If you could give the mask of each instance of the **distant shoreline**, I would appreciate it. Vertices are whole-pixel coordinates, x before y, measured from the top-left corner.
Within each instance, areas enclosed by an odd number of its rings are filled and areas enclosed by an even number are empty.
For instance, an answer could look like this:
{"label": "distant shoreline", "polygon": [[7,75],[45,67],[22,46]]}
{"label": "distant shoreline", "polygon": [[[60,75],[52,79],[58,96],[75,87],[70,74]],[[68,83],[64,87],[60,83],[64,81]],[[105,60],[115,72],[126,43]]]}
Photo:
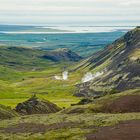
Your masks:
{"label": "distant shoreline", "polygon": [[[14,29],[12,28],[13,26],[8,25],[6,29],[6,25],[0,25],[0,33],[3,34],[1,33],[8,34],[69,34],[73,33],[71,34],[82,33],[80,34],[85,33],[100,33],[111,32],[115,32],[119,31],[122,32],[126,32],[136,27],[127,27],[121,26],[123,27],[117,26],[57,26],[55,27],[51,26],[53,27],[45,26],[32,26],[34,27],[28,26],[16,26],[15,24]],[[3,27],[5,28],[2,28]]]}

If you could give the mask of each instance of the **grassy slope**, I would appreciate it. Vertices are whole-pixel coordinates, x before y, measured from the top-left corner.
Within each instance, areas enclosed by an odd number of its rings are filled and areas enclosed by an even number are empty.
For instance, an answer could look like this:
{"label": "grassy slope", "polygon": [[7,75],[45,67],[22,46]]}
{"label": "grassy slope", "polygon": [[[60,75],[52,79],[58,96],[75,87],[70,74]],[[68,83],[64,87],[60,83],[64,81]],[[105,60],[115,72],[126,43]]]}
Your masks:
{"label": "grassy slope", "polygon": [[[115,99],[121,96],[127,95],[140,94],[140,89],[136,89],[134,90],[130,90],[120,93],[112,95],[106,95],[106,96],[96,100],[94,104],[92,104],[81,106],[77,106],[71,107],[61,112],[55,114],[45,115],[37,115],[18,117],[14,118],[10,120],[4,120],[0,121],[0,128],[7,128],[11,126],[14,126],[18,124],[24,123],[43,124],[48,125],[56,123],[62,123],[67,122],[76,124],[76,126],[70,127],[69,125],[65,127],[61,128],[48,130],[44,133],[33,133],[33,134],[25,132],[23,133],[9,134],[11,133],[4,133],[0,129],[0,138],[3,139],[5,138],[10,139],[26,139],[30,140],[39,139],[46,139],[53,140],[57,139],[61,140],[65,139],[72,140],[85,140],[85,134],[96,131],[95,126],[99,127],[102,126],[106,126],[113,125],[122,121],[127,120],[140,119],[140,113],[111,114],[95,113],[94,110],[104,103]],[[54,81],[53,76],[56,72],[59,74],[62,70],[60,65],[53,68],[50,67],[49,69],[27,72],[20,72],[17,75],[15,70],[12,77],[10,73],[10,79],[4,78],[0,81],[0,93],[1,103],[7,105],[14,107],[17,103],[25,100],[32,95],[30,93],[36,93],[40,98],[44,98],[48,99],[53,102],[62,107],[68,107],[72,103],[78,102],[79,98],[74,97],[73,94],[75,90],[74,84],[80,81],[82,73],[78,71],[71,73],[69,81]],[[80,114],[81,113],[73,114],[64,114],[76,108],[80,108],[84,109],[84,113]],[[14,70],[8,69],[8,73]],[[104,63],[103,66],[109,65]],[[100,69],[100,67],[97,67],[97,70]],[[14,75],[19,77],[14,78]],[[45,94],[46,91],[49,94]]]}
{"label": "grassy slope", "polygon": [[0,119],[7,119],[18,116],[18,115],[13,109],[12,111],[10,107],[6,107],[2,105],[0,105]]}
{"label": "grassy slope", "polygon": [[21,123],[22,126],[22,122],[26,123],[50,125],[52,124],[59,123],[58,126],[62,123],[74,123],[77,125],[74,127],[66,126],[66,127],[49,130],[44,133],[29,133],[23,132],[25,133],[19,133],[17,132],[16,134],[4,133],[0,130],[0,137],[4,139],[4,138],[11,139],[22,140],[20,139],[31,140],[40,139],[57,140],[55,139],[64,140],[64,139],[71,140],[85,140],[85,134],[89,133],[90,132],[96,132],[96,127],[92,127],[94,126],[98,126],[97,127],[101,126],[108,126],[116,124],[120,122],[120,121],[136,119],[140,119],[140,115],[139,113],[135,113],[117,114],[116,115],[112,114],[99,114],[87,113],[83,114],[59,114],[47,115],[49,116],[43,115],[39,116],[39,115],[26,116],[21,118],[19,117],[14,118],[9,121],[9,120],[0,121],[0,127],[3,128],[7,128],[11,126],[14,126]]}
{"label": "grassy slope", "polygon": [[60,64],[58,64],[51,67],[50,67],[45,70],[35,71],[31,71],[29,72],[25,71],[23,72],[14,70],[10,68],[2,67],[1,65],[0,70],[0,80],[1,78],[0,85],[0,94],[1,104],[8,106],[14,107],[18,104],[17,103],[25,101],[26,99],[30,97],[35,93],[38,97],[47,99],[53,102],[62,107],[67,107],[71,104],[79,101],[79,99],[73,96],[73,95],[76,90],[75,86],[73,85],[78,81],[79,81],[81,76],[80,73],[70,73],[69,78],[69,80],[65,81],[59,81],[54,79],[54,75],[56,74],[60,75],[60,71],[61,72],[64,65]]}
{"label": "grassy slope", "polygon": [[16,70],[26,70],[41,69],[49,66],[53,64],[54,64],[54,62],[47,60],[41,59],[40,56],[46,53],[44,52],[46,51],[34,50],[30,48],[20,47],[12,47],[4,46],[0,46],[0,56],[1,62],[0,60],[0,65],[12,68]]}
{"label": "grassy slope", "polygon": [[66,107],[70,105],[70,104],[78,101],[80,100],[72,95],[75,93],[76,89],[74,85],[79,79],[80,81],[80,77],[77,76],[77,74],[70,74],[69,80],[65,81],[63,81],[55,80],[52,73],[51,73],[49,77],[49,73],[50,71],[45,70],[47,71],[23,73],[22,77],[24,80],[17,81],[13,82],[13,80],[8,82],[4,81],[1,80],[0,83],[0,94],[1,104],[7,105],[8,106],[15,107],[17,103],[21,102],[32,96],[32,94],[37,94],[38,97],[47,99],[53,102],[62,107]]}
{"label": "grassy slope", "polygon": [[[63,70],[64,72],[64,67],[67,68],[73,64],[74,63],[70,61],[66,61],[62,63],[60,62],[54,62],[40,57],[49,52],[22,47],[18,47],[0,46],[0,60],[1,58],[0,67],[0,94],[1,104],[8,106],[14,107],[18,104],[17,103],[25,101],[27,98],[31,97],[33,93],[37,94],[40,98],[46,98],[52,101],[53,101],[62,107],[64,106],[68,106],[72,103],[78,101],[78,98],[74,97],[73,94],[75,90],[74,84],[79,80],[79,75],[74,74],[70,75],[70,80],[66,81],[57,81],[53,79],[54,75],[60,74]],[[61,49],[61,55],[63,56],[62,51]],[[52,55],[54,55],[53,52]]]}
{"label": "grassy slope", "polygon": [[[0,131],[0,137],[4,139],[4,138],[11,139],[11,138],[19,140],[22,139],[28,140],[39,139],[45,139],[54,140],[58,139],[61,140],[65,139],[70,140],[85,140],[85,135],[89,133],[93,133],[96,132],[99,127],[105,126],[109,126],[114,125],[122,121],[138,119],[140,119],[140,113],[128,113],[112,114],[98,113],[94,113],[94,110],[91,111],[90,108],[96,108],[99,104],[103,104],[104,102],[108,102],[122,96],[129,95],[140,94],[140,89],[136,89],[134,90],[128,90],[128,91],[112,95],[108,95],[100,99],[96,99],[94,104],[91,104],[83,106],[78,106],[72,107],[63,111],[59,112],[55,114],[45,115],[33,115],[21,117],[17,117],[10,120],[4,120],[0,121],[0,126],[1,130]],[[41,124],[46,126],[46,131],[43,133],[40,132],[36,133],[18,132],[14,134],[7,133],[3,133],[2,128],[7,128],[11,127],[16,128],[18,124],[21,128],[25,123],[28,127],[28,125],[32,124],[33,126]],[[85,108],[86,111],[84,113],[68,114],[67,114],[71,109],[76,108],[80,108],[78,107]],[[60,127],[62,126],[60,125],[65,123],[69,123],[67,125]],[[52,127],[48,131],[48,126],[49,128]],[[75,124],[76,125],[71,125],[71,124]]]}
{"label": "grassy slope", "polygon": [[[86,112],[90,113],[93,112],[97,112],[100,107],[102,107],[104,104],[109,103],[123,96],[132,95],[140,95],[140,88],[138,88],[136,89],[126,90],[126,91],[114,94],[108,94],[104,96],[94,100],[94,102],[90,104],[84,105],[78,105],[72,106],[66,109],[64,112],[67,113],[71,112],[77,109],[78,108],[83,110],[83,112],[88,113]],[[77,112],[78,114],[78,111]]]}
{"label": "grassy slope", "polygon": [[[120,43],[111,48],[111,50],[109,46],[107,49],[97,53],[95,56],[92,56],[86,60],[82,61],[82,63],[80,63],[80,66],[76,65],[79,69],[78,70],[71,73],[70,72],[70,77],[68,81],[57,81],[53,79],[54,74],[58,74],[63,71],[64,66],[68,67],[72,67],[72,63],[55,64],[49,61],[45,61],[37,57],[42,53],[38,50],[33,51],[32,49],[21,48],[1,47],[0,48],[1,53],[7,55],[1,55],[0,57],[3,61],[0,62],[1,65],[6,65],[4,66],[0,66],[0,79],[4,81],[8,81],[10,83],[5,84],[4,82],[1,82],[1,88],[5,89],[5,91],[1,90],[0,93],[1,103],[8,105],[13,107],[18,103],[25,100],[33,94],[35,93],[38,96],[42,98],[46,98],[52,101],[62,107],[66,107],[70,105],[70,104],[78,101],[79,99],[73,96],[73,93],[76,91],[75,84],[80,81],[80,80],[83,75],[83,73],[91,69],[94,73],[95,73],[102,70],[108,66],[112,63],[112,57],[114,56],[124,49],[124,45],[121,40]],[[139,54],[138,51],[134,50],[129,57],[131,58],[129,59],[135,59],[134,57],[138,56],[139,58]],[[25,71],[17,71],[19,68],[19,63],[20,65],[20,69],[21,69]],[[17,62],[15,63],[10,63],[9,65],[9,62]],[[16,70],[14,70],[10,68],[14,68]],[[34,67],[36,71],[33,71]],[[17,55],[14,57],[15,53]],[[21,52],[22,50],[22,54],[21,56]],[[26,69],[30,69],[30,71],[28,70]],[[9,92],[9,88],[10,86],[10,90]]]}
{"label": "grassy slope", "polygon": [[[71,73],[70,72],[70,77],[69,81],[57,81],[53,79],[54,74],[58,74],[63,71],[64,66],[72,68],[71,63],[47,65],[49,64],[48,61],[45,65],[41,63],[40,64],[40,59],[36,61],[37,60],[32,58],[30,54],[32,54],[32,56],[38,56],[40,53],[40,51],[30,52],[27,53],[27,58],[22,59],[20,55],[20,53],[15,50],[13,50],[17,52],[16,54],[21,64],[25,67],[27,65],[25,65],[26,60],[31,60],[27,63],[28,65],[27,69],[28,68],[34,68],[34,64],[30,63],[35,61],[35,65],[39,66],[41,68],[45,67],[41,71],[40,69],[35,71],[24,71],[20,72],[16,70],[2,66],[0,68],[0,79],[5,81],[9,81],[9,84],[7,85],[7,89],[10,85],[14,90],[5,92],[0,91],[1,95],[0,98],[2,99],[0,103],[14,107],[16,104],[25,100],[29,97],[32,95],[30,94],[36,93],[39,97],[48,99],[60,106],[63,107],[67,107],[72,103],[77,102],[79,99],[73,96],[73,94],[76,90],[75,86],[74,85],[78,82],[79,82],[84,73],[92,68],[93,73],[95,73],[102,70],[108,66],[112,63],[112,60],[110,56],[115,56],[119,52],[124,49],[124,45],[120,43],[121,44],[117,45],[114,49],[108,49],[108,52],[106,56],[106,52],[102,51],[103,55],[100,61],[103,59],[102,63],[98,65],[99,56],[100,52],[96,54],[98,55],[93,56],[87,60],[83,61],[80,64],[80,69]],[[133,57],[139,56],[139,55],[138,51],[134,50],[129,57],[131,58],[129,59],[137,59]],[[26,52],[24,49],[23,54],[25,57]],[[15,64],[14,63],[15,67],[14,68],[18,69],[17,65]],[[96,62],[92,62],[93,59]],[[6,55],[10,57],[8,54]],[[26,69],[22,67],[24,70]],[[6,52],[4,53],[7,53],[7,49]],[[95,57],[96,59],[92,58]],[[75,66],[78,67],[78,65]],[[3,86],[3,84],[0,85]]]}
{"label": "grassy slope", "polygon": [[38,94],[36,95],[42,98],[45,98],[53,102],[62,107],[66,107],[70,105],[71,103],[76,102],[80,100],[72,95],[75,93],[76,89],[74,85],[77,81],[79,79],[78,75],[77,78],[74,74],[70,74],[69,76],[69,80],[65,81],[57,80],[55,80],[53,76],[49,77],[46,76],[41,78],[35,78],[23,81],[23,82],[16,83],[16,88],[19,93],[28,93],[30,96],[32,92],[33,93]]}
{"label": "grassy slope", "polygon": [[[140,55],[139,43],[140,29],[140,28],[136,28],[130,31],[121,38],[120,38],[113,43],[108,46],[104,49],[96,53],[90,57],[86,59],[77,65],[75,66],[75,70],[81,70],[86,72],[88,71],[92,71],[94,73],[98,72],[96,71],[101,71],[106,68],[113,64],[116,59],[118,60],[120,56],[120,59],[122,60],[119,60],[120,62],[123,61],[123,56],[122,58],[123,54],[126,58],[127,59],[134,60],[132,61],[139,59]],[[128,45],[131,41],[131,45],[130,46]],[[126,51],[129,52],[127,55]]]}
{"label": "grassy slope", "polygon": [[100,95],[108,92],[112,92],[113,90],[120,91],[120,92],[125,90],[139,87],[140,81],[139,73],[140,65],[140,36],[140,28],[136,28],[127,33],[122,37],[104,49],[96,53],[90,57],[83,61],[77,65],[76,64],[75,70],[79,71],[92,72],[94,75],[96,72],[100,72],[104,71],[104,74],[100,76],[97,78],[95,78],[90,82],[85,85],[86,84],[81,84],[80,89],[80,95],[83,94],[89,96],[89,93],[92,97],[93,96],[97,94]]}

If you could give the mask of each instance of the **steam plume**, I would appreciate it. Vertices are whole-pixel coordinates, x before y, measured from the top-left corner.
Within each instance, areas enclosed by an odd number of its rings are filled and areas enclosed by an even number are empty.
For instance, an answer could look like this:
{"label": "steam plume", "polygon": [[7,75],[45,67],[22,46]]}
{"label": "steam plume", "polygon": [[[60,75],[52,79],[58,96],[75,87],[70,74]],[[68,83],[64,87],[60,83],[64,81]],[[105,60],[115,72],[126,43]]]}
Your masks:
{"label": "steam plume", "polygon": [[62,74],[62,76],[63,80],[67,80],[68,78],[68,71],[64,71]]}
{"label": "steam plume", "polygon": [[93,74],[90,72],[86,73],[82,79],[82,83],[84,83],[92,80],[97,77],[102,75],[104,72],[102,71],[103,72],[98,72],[94,74]]}
{"label": "steam plume", "polygon": [[62,74],[62,76],[58,76],[56,75],[53,77],[57,80],[68,80],[68,71],[64,71]]}

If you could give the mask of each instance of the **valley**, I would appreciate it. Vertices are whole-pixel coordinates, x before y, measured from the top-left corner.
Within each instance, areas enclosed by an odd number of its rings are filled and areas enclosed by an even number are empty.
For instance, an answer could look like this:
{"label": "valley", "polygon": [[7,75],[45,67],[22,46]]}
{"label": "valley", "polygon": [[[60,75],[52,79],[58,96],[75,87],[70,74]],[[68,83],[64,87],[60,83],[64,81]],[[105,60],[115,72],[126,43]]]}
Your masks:
{"label": "valley", "polygon": [[[81,59],[83,58],[77,55],[77,54],[70,51],[66,49],[61,49],[54,51],[51,52],[33,49],[24,47],[8,47],[2,46],[0,47],[1,51],[1,54],[0,59],[4,61],[1,61],[0,76],[1,81],[0,90],[1,88],[0,94],[1,92],[0,100],[1,98],[1,103],[5,105],[15,107],[18,103],[23,101],[27,99],[33,95],[33,94],[37,94],[40,98],[47,98],[54,102],[59,104],[62,107],[68,106],[72,103],[76,101],[80,100],[73,96],[75,90],[76,90],[74,86],[77,81],[80,81],[80,74],[76,74],[77,72],[69,75],[69,79],[65,81],[63,80],[57,80],[55,79],[55,75],[61,75],[62,72],[66,70],[68,71],[70,68],[69,64],[70,65],[75,65],[76,61]],[[22,55],[20,54],[22,51]]]}
{"label": "valley", "polygon": [[[50,50],[30,47],[2,45],[0,47],[0,127],[0,139],[17,140],[40,140],[90,140],[94,139],[101,140],[105,139],[112,140],[111,137],[120,140],[139,139],[140,117],[140,52],[140,28],[138,27],[124,34],[124,33],[116,39],[106,45],[101,49],[95,52],[90,50],[91,54],[89,53],[84,55],[82,51],[75,51],[66,47],[61,48],[57,48]],[[62,77],[65,72],[66,74],[66,78]]]}

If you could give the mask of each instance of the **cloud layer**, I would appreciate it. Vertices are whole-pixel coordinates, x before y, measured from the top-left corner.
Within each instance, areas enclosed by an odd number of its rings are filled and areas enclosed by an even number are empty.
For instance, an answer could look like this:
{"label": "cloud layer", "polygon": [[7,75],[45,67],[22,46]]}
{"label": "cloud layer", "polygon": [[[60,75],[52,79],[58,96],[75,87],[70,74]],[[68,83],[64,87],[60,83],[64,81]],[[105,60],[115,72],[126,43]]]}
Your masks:
{"label": "cloud layer", "polygon": [[111,25],[138,25],[140,22],[140,15],[139,17],[140,11],[140,1],[138,0],[116,0],[118,1],[110,0],[0,0],[0,23],[26,24],[83,24],[104,25],[106,24]]}

